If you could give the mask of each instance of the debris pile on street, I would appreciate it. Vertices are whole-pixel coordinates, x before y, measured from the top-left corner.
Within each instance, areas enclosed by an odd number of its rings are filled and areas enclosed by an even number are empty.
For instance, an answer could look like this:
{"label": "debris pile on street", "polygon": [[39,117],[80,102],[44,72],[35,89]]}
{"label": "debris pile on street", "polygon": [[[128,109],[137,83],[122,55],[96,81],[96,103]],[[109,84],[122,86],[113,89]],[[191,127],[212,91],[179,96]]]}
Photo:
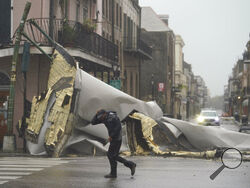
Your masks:
{"label": "debris pile on street", "polygon": [[56,49],[53,55],[54,59],[50,71],[48,85],[48,90],[43,93],[38,97],[34,97],[32,103],[31,114],[27,121],[28,125],[26,132],[26,137],[28,141],[27,146],[30,153],[34,155],[40,155],[45,154],[56,157],[69,153],[92,155],[102,155],[106,153],[108,146],[107,140],[108,135],[103,124],[93,126],[89,123],[98,109],[105,109],[109,111],[116,111],[123,124],[123,142],[121,152],[128,152],[135,155],[144,155],[148,154],[170,156],[182,156],[212,158],[216,156],[220,148],[235,147],[244,151],[250,151],[250,135],[231,131],[219,127],[201,126],[184,121],[164,117],[160,107],[154,102],[144,102],[126,94],[121,91],[114,88],[99,80],[78,68],[77,63],[61,46],[56,45]]}

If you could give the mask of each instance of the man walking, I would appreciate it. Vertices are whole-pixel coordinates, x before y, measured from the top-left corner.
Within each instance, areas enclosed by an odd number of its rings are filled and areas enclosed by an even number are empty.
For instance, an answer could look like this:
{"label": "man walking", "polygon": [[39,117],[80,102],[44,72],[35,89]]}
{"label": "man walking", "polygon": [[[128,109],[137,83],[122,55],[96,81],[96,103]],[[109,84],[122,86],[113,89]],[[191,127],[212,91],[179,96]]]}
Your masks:
{"label": "man walking", "polygon": [[111,172],[103,177],[108,178],[116,178],[117,176],[117,161],[122,163],[131,170],[131,175],[133,176],[135,172],[136,165],[133,161],[129,161],[119,156],[119,151],[121,146],[122,140],[122,130],[121,123],[116,113],[117,112],[107,111],[102,109],[98,111],[97,111],[96,115],[93,118],[91,122],[93,126],[94,125],[102,123],[105,125],[108,131],[109,136],[108,140],[110,143],[109,150],[108,148],[107,156],[109,160],[111,171]]}

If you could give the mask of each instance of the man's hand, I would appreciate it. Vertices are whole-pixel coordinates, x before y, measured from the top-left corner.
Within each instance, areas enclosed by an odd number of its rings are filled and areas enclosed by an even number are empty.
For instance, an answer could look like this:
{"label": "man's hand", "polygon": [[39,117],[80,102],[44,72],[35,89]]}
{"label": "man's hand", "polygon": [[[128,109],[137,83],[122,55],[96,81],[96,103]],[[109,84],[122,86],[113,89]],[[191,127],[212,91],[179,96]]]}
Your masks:
{"label": "man's hand", "polygon": [[112,140],[111,136],[110,138],[109,136],[108,141],[111,142]]}

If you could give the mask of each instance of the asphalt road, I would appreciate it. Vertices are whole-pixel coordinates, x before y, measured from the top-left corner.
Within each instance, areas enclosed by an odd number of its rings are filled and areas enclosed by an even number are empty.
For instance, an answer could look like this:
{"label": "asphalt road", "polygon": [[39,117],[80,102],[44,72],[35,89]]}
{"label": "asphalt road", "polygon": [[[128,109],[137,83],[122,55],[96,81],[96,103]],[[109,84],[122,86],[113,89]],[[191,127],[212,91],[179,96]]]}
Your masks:
{"label": "asphalt road", "polygon": [[[240,126],[240,124],[236,124],[233,120],[227,119],[226,120],[222,118],[220,121],[220,127],[225,129],[234,131],[239,132]],[[191,119],[190,122],[197,124],[197,120],[195,119]],[[203,126],[205,125],[201,125],[199,126]]]}
{"label": "asphalt road", "polygon": [[[130,159],[137,163],[136,174],[132,178],[129,169],[121,165],[118,165],[118,177],[115,179],[106,179],[102,176],[109,172],[108,160],[104,157],[95,157],[65,158],[61,159],[27,158],[0,158],[0,182],[3,182],[0,187],[7,188],[71,188],[105,187],[109,188],[116,187],[124,188],[139,187],[145,188],[150,187],[201,188],[249,188],[250,184],[250,162],[245,162],[238,168],[234,170],[225,169],[219,174],[215,180],[210,180],[209,176],[221,165],[220,161],[207,160],[201,159],[170,158],[156,157],[144,157],[131,157]],[[20,164],[26,164],[25,168],[21,168]],[[21,175],[23,172],[31,174]],[[15,164],[19,164],[19,167],[15,167]],[[17,171],[19,175],[13,175]],[[7,164],[2,167],[1,164]],[[4,176],[8,177],[4,180]],[[32,171],[32,168],[37,169]],[[7,167],[8,164],[12,166]],[[10,178],[12,177],[19,177],[17,178]]]}
{"label": "asphalt road", "polygon": [[228,121],[224,120],[221,120],[221,126],[220,127],[230,130],[238,132],[240,128],[240,125],[235,124],[233,121],[226,120]]}
{"label": "asphalt road", "polygon": [[[202,188],[250,188],[250,162],[243,162],[239,168],[233,170],[229,169],[225,169],[219,174],[215,180],[211,180],[209,176],[222,165],[221,160],[213,160],[178,158],[148,157],[138,156],[129,158],[137,163],[136,174],[132,177],[128,168],[118,164],[118,178],[114,179],[105,179],[103,176],[109,172],[109,165],[106,157],[85,157],[53,159],[54,158],[39,158],[17,157],[0,157],[0,187],[13,188],[55,188],[94,187],[108,187],[106,188],[118,187],[122,188],[139,187],[145,188],[149,187]],[[238,131],[239,126],[229,121],[221,123],[221,128]]]}

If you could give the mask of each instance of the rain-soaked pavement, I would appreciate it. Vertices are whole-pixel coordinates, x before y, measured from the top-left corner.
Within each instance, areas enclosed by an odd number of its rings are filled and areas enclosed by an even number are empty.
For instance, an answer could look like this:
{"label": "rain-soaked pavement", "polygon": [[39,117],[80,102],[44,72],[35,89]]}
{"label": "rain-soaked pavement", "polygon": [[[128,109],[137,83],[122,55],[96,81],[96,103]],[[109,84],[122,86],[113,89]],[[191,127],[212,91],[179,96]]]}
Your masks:
{"label": "rain-soaked pavement", "polygon": [[[103,156],[99,157],[75,157],[56,159],[51,158],[23,157],[0,157],[0,188],[59,188],[71,188],[105,187],[109,188],[116,187],[124,188],[139,187],[145,188],[149,187],[192,188],[250,188],[250,162],[244,162],[236,169],[224,169],[213,181],[209,178],[212,173],[219,168],[222,164],[220,160],[193,159],[189,158],[160,157],[144,156],[129,157],[129,159],[137,163],[136,174],[132,177],[130,174],[130,170],[119,164],[118,167],[118,177],[115,179],[105,179],[103,176],[109,172],[109,167],[107,158]],[[224,123],[219,127],[235,131],[239,131],[239,126],[230,121]]]}
{"label": "rain-soaked pavement", "polygon": [[220,127],[230,130],[238,132],[240,128],[240,124],[238,123],[239,124],[234,123],[231,119],[231,121],[229,120],[225,120],[221,119],[220,123],[221,121],[221,126]]}
{"label": "rain-soaked pavement", "polygon": [[[39,171],[35,171],[29,175],[24,175],[16,179],[11,179],[0,185],[0,187],[7,188],[72,188],[105,187],[110,188],[115,187],[128,188],[135,187],[144,188],[151,187],[202,188],[249,188],[250,182],[250,162],[243,162],[241,166],[235,170],[225,169],[218,175],[216,179],[212,181],[209,177],[221,164],[219,160],[217,161],[201,159],[169,158],[144,156],[130,157],[129,159],[137,163],[137,168],[134,177],[131,177],[130,172],[127,168],[121,165],[118,165],[118,177],[115,179],[106,179],[102,176],[109,172],[108,160],[104,157],[88,157],[64,158],[60,161],[66,161],[67,163],[59,163],[55,166],[51,167],[46,167]],[[46,160],[48,164],[54,164],[53,159],[42,159],[36,158],[36,162],[31,157],[32,164],[43,164],[38,160]],[[14,162],[12,163],[20,164],[20,158],[12,158]],[[4,175],[0,175],[0,180],[3,179]],[[0,173],[3,172],[0,165]],[[2,162],[5,160],[0,158]],[[7,168],[4,172],[8,172]],[[30,167],[27,164],[27,169]]]}

